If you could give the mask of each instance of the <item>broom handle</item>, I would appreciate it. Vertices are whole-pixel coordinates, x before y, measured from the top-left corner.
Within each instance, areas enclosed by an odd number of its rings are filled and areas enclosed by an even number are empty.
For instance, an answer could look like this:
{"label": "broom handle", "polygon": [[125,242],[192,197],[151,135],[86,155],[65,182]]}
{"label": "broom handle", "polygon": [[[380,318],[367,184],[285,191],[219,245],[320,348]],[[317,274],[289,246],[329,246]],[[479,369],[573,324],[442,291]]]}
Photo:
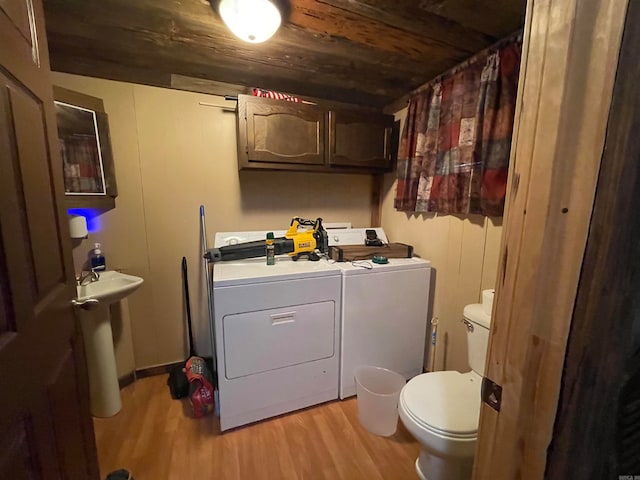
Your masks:
{"label": "broom handle", "polygon": [[188,332],[189,344],[189,357],[195,356],[195,352],[194,345],[192,329],[192,321],[190,303],[187,261],[186,257],[182,257],[182,263],[183,285],[184,290],[186,311]]}

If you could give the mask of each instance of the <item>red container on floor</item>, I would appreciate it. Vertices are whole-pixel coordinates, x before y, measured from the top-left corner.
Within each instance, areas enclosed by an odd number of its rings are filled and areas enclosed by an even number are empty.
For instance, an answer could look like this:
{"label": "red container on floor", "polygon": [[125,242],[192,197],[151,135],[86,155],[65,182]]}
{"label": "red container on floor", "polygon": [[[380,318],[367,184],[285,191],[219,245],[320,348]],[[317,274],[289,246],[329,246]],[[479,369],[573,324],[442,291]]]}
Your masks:
{"label": "red container on floor", "polygon": [[203,359],[199,357],[193,356],[186,362],[185,371],[187,378],[190,384],[189,397],[194,413],[196,417],[201,417],[214,411],[214,390],[212,384],[212,377]]}

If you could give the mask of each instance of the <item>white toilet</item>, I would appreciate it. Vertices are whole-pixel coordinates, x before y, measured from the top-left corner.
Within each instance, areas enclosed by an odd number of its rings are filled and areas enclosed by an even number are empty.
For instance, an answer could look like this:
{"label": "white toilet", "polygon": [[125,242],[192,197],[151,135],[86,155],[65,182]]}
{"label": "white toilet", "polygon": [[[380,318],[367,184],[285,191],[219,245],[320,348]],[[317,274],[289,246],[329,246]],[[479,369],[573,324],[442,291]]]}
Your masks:
{"label": "white toilet", "polygon": [[422,374],[411,379],[401,391],[398,407],[400,418],[407,429],[421,444],[421,451],[416,463],[416,470],[420,480],[467,480],[471,478],[478,426],[481,400],[481,382],[484,374],[486,354],[488,343],[490,316],[485,313],[482,304],[474,304],[464,307],[464,320],[467,330],[469,361],[472,371],[462,374],[456,371],[444,371]]}

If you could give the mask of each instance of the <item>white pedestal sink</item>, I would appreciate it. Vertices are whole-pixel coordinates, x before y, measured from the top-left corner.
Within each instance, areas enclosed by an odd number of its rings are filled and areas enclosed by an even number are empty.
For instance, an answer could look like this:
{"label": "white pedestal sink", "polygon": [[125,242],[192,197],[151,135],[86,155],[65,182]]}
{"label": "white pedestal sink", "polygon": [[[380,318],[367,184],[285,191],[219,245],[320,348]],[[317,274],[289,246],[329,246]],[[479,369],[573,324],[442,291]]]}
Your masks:
{"label": "white pedestal sink", "polygon": [[93,416],[100,417],[111,417],[120,411],[122,405],[120,396],[113,341],[109,305],[122,299],[136,290],[143,282],[142,278],[113,271],[100,272],[99,280],[77,287],[77,295],[76,304],[82,309],[80,313],[87,362],[90,387],[90,409]]}

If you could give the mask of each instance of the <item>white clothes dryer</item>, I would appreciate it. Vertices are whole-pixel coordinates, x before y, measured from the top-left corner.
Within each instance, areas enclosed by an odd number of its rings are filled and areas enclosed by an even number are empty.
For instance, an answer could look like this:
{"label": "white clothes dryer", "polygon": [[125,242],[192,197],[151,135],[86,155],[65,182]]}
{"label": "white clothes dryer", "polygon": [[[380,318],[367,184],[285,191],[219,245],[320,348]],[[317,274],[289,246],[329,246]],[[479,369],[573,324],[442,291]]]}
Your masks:
{"label": "white clothes dryer", "polygon": [[[326,261],[291,260],[288,256],[279,256],[275,265],[266,265],[266,258],[259,258],[215,263],[213,269],[213,296],[219,388],[220,426],[224,430],[338,398],[340,317],[341,311],[341,276],[340,269]],[[265,238],[267,232],[231,232],[216,234],[215,246],[219,247],[234,242],[242,242]]]}

